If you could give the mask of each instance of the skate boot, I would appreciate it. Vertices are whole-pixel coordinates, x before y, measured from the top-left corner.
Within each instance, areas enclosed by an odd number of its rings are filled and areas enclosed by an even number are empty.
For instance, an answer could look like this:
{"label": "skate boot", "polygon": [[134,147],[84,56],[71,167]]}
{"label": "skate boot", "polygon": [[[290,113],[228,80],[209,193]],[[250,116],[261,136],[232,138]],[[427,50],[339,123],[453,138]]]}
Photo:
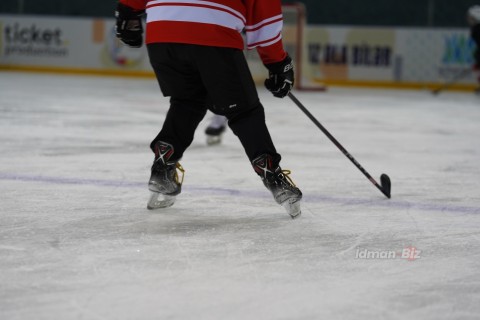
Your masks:
{"label": "skate boot", "polygon": [[224,131],[225,133],[227,122],[227,118],[223,116],[218,115],[214,115],[214,116],[205,131],[205,133],[207,137],[207,144],[209,145],[213,145],[221,143],[222,138]]}
{"label": "skate boot", "polygon": [[[154,146],[155,158],[151,170],[151,176],[149,180],[148,187],[151,192],[151,195],[147,205],[149,210],[168,207],[174,204],[177,195],[181,192],[181,188],[183,181],[184,168],[176,161],[171,161],[170,159],[174,152],[173,145],[160,141]],[[180,178],[178,172],[182,173]]]}
{"label": "skate boot", "polygon": [[270,155],[265,154],[252,161],[253,166],[258,175],[261,177],[263,182],[266,187],[272,194],[276,202],[284,207],[289,215],[293,218],[297,217],[301,214],[300,201],[302,198],[302,193],[299,188],[297,188],[289,176],[290,172],[289,170],[283,170],[277,165],[275,166]]}

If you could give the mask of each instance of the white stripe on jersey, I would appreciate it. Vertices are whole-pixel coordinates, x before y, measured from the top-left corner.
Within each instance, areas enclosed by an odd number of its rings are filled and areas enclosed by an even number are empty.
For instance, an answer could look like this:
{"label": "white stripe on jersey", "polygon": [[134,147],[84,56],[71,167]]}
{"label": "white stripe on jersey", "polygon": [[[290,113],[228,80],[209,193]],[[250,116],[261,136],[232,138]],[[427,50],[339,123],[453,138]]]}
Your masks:
{"label": "white stripe on jersey", "polygon": [[258,46],[261,47],[265,47],[273,44],[277,42],[282,39],[282,37],[281,33],[269,41],[264,43],[254,43],[247,45],[247,49],[253,49]]}
{"label": "white stripe on jersey", "polygon": [[229,12],[233,15],[242,20],[245,25],[246,20],[243,14],[236,10],[228,6],[209,1],[187,0],[155,0],[153,1],[148,1],[146,7],[154,6],[156,5],[163,4],[166,6],[170,6],[175,7],[177,4],[180,10],[181,10],[188,5],[197,6],[207,6],[219,8]]}
{"label": "white stripe on jersey", "polygon": [[[282,38],[277,36],[282,32],[283,24],[282,20],[268,24],[262,25],[268,21],[272,21],[272,18],[266,20],[265,20],[260,23],[256,24],[255,26],[262,26],[259,28],[253,31],[253,26],[246,27],[246,32],[247,44],[249,48],[259,45],[264,47],[277,41]],[[281,16],[277,16],[276,19],[281,19]],[[270,41],[267,43],[260,43],[265,41]]]}
{"label": "white stripe on jersey", "polygon": [[282,19],[283,19],[283,17],[282,15],[278,15],[264,20],[254,25],[248,25],[244,28],[247,30],[256,29],[260,27],[260,26],[268,23],[275,20]]}
{"label": "white stripe on jersey", "polygon": [[[194,1],[182,0],[175,0],[175,2],[162,0],[155,1],[150,1],[147,6],[147,22],[160,21],[172,21],[191,22],[211,24],[217,25],[236,30],[240,32],[243,30],[245,22],[243,17],[241,14],[230,8],[209,2],[205,1],[200,3]],[[226,11],[216,9],[203,6],[202,5],[214,6],[220,9],[225,9]],[[156,6],[154,4],[168,3],[168,4]],[[175,5],[176,3],[181,5]]]}

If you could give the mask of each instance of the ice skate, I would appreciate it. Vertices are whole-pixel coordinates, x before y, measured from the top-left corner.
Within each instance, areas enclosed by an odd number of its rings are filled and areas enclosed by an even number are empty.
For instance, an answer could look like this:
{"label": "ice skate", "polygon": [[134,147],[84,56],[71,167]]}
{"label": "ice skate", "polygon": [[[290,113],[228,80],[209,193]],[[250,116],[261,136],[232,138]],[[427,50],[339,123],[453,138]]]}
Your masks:
{"label": "ice skate", "polygon": [[272,157],[265,154],[252,161],[253,167],[262,180],[267,189],[271,192],[276,202],[284,207],[289,215],[293,218],[298,217],[301,213],[300,202],[302,198],[302,193],[299,188],[297,188],[289,176],[290,172],[289,170],[283,170],[278,166],[274,167]]}
{"label": "ice skate", "polygon": [[151,192],[150,197],[147,204],[147,209],[152,210],[170,207],[171,206],[175,203],[176,197],[177,196],[174,196],[164,195],[157,192]]}
{"label": "ice skate", "polygon": [[[178,194],[180,194],[183,181],[183,176],[184,170],[180,164],[176,161],[169,161],[174,152],[173,145],[160,141],[156,143],[154,148],[155,154],[155,159],[151,169],[151,176],[149,180],[148,187],[151,192],[150,198],[147,204],[147,208],[151,210],[161,208],[165,208],[173,205]],[[182,173],[180,178],[178,172]]]}
{"label": "ice skate", "polygon": [[205,132],[207,139],[207,144],[209,145],[213,145],[221,143],[223,135],[226,129],[227,121],[226,117],[218,115],[214,115],[209,125],[206,129]]}

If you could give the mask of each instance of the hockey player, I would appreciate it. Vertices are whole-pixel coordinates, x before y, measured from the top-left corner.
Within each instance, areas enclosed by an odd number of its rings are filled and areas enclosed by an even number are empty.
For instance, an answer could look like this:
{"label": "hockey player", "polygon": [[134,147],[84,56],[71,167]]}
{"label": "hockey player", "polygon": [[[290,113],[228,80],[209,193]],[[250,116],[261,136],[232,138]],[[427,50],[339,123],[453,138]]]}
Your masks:
{"label": "hockey player", "polygon": [[207,144],[209,145],[213,145],[218,144],[221,142],[224,131],[225,132],[227,124],[228,119],[225,116],[214,114],[211,119],[210,122],[205,131],[205,133],[207,137]]}
{"label": "hockey player", "polygon": [[[480,83],[480,5],[474,5],[468,9],[467,15],[467,19],[470,29],[471,37],[476,44],[476,49],[474,53],[474,64],[473,68],[477,75],[478,82]],[[480,92],[480,87],[475,91]]]}
{"label": "hockey player", "polygon": [[195,130],[208,109],[227,118],[230,129],[239,139],[254,169],[274,198],[294,218],[301,214],[300,203],[302,194],[289,177],[289,171],[280,169],[281,158],[273,143],[265,122],[265,114],[243,52],[244,44],[240,32],[245,29],[248,49],[256,48],[270,75],[264,84],[276,97],[283,98],[288,94],[294,83],[293,62],[284,50],[281,38],[282,16],[280,0],[174,0],[119,0],[116,12],[116,34],[123,42],[132,47],[140,47],[143,42],[141,17],[146,11],[146,41],[149,58],[163,95],[170,97],[170,106],[161,130],[149,146],[155,154],[148,186],[152,194],[147,207],[153,209],[173,205],[176,195],[180,194],[183,178],[183,170],[178,162],[193,140]]}

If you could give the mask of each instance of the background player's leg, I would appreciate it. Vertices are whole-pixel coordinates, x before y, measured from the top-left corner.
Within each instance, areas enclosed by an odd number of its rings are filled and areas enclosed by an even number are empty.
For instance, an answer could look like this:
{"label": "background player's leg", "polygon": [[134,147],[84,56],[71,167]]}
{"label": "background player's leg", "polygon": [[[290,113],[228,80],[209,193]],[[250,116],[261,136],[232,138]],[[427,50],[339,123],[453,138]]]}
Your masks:
{"label": "background player's leg", "polygon": [[223,135],[226,129],[228,120],[225,116],[221,115],[214,114],[211,118],[207,128],[206,127],[205,133],[207,137],[207,143],[208,145],[212,145],[220,143],[222,140]]}

